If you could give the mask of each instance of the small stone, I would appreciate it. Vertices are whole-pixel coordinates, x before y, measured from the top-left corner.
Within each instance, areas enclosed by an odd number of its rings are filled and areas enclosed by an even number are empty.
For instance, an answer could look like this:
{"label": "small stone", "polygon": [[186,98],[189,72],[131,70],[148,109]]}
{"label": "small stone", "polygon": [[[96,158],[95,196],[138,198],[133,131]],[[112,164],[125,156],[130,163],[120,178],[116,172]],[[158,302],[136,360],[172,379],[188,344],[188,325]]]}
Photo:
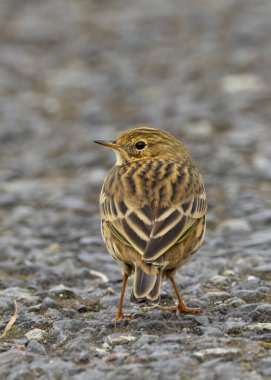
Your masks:
{"label": "small stone", "polygon": [[228,269],[224,271],[223,271],[222,275],[226,277],[233,278],[237,277],[236,276],[236,273],[232,270]]}
{"label": "small stone", "polygon": [[75,310],[67,308],[62,308],[60,311],[61,315],[66,318],[76,318],[77,314],[77,312]]}
{"label": "small stone", "polygon": [[8,378],[8,380],[19,380],[17,379],[24,380],[34,380],[33,373],[29,365],[24,363],[22,363],[22,364],[14,369],[13,370]]}
{"label": "small stone", "polygon": [[208,301],[206,302],[214,304],[217,303],[221,303],[227,299],[230,298],[230,294],[226,292],[209,292],[205,294],[201,297],[202,302],[203,301]]}
{"label": "small stone", "polygon": [[110,295],[102,297],[100,301],[100,305],[102,309],[107,309],[109,306],[111,309],[112,305],[118,305],[119,299],[119,295]]}
{"label": "small stone", "polygon": [[166,334],[160,341],[162,344],[167,343],[171,343],[175,344],[178,343],[182,343],[184,339],[184,336],[181,334]]}
{"label": "small stone", "polygon": [[33,299],[33,304],[37,297],[33,297],[33,296],[29,290],[23,288],[15,287],[11,287],[0,291],[0,296],[7,296],[17,300],[21,300],[32,301]]}
{"label": "small stone", "polygon": [[262,279],[269,281],[271,280],[271,263],[265,263],[265,264],[257,266],[258,267],[254,268],[254,272]]}
{"label": "small stone", "polygon": [[265,86],[264,83],[260,77],[252,73],[243,73],[241,74],[234,74],[228,75],[223,78],[222,79],[222,87],[223,91],[230,93],[249,92],[257,92],[263,90]]}
{"label": "small stone", "polygon": [[269,304],[261,304],[263,305],[259,305],[256,309],[252,311],[250,317],[251,315],[252,320],[258,322],[270,322],[271,324],[271,305]]}
{"label": "small stone", "polygon": [[119,327],[124,328],[122,327],[127,327],[129,324],[129,319],[127,318],[123,318],[119,321],[118,322]]}
{"label": "small stone", "polygon": [[14,303],[12,299],[8,297],[0,297],[0,315],[3,315],[5,312],[10,311],[14,309]]}
{"label": "small stone", "polygon": [[223,221],[217,226],[217,230],[219,233],[228,234],[236,233],[237,234],[242,233],[246,233],[251,232],[252,229],[249,223],[249,222],[244,219],[228,219]]}
{"label": "small stone", "polygon": [[47,250],[51,253],[56,253],[60,251],[60,247],[59,243],[55,242],[51,243],[47,248]]}
{"label": "small stone", "polygon": [[59,311],[57,309],[49,308],[46,312],[46,317],[48,317],[52,320],[56,320],[60,319],[61,315]]}
{"label": "small stone", "polygon": [[201,350],[193,353],[192,356],[193,356],[203,361],[207,359],[213,358],[216,357],[221,357],[226,358],[224,357],[231,358],[236,357],[236,355],[240,353],[240,349],[231,347],[232,348],[222,348],[216,347],[218,348],[210,348]]}
{"label": "small stone", "polygon": [[226,287],[231,283],[231,280],[227,277],[220,275],[215,275],[209,279],[209,282],[213,285],[217,287],[225,288]]}
{"label": "small stone", "polygon": [[[264,223],[266,224],[271,223],[271,208],[267,209],[263,209],[255,213],[253,213],[249,216],[249,220],[254,223]],[[269,165],[270,167],[270,162]]]}
{"label": "small stone", "polygon": [[133,341],[137,339],[135,336],[123,334],[114,333],[114,334],[109,335],[107,338],[110,344],[113,345],[125,344]]}
{"label": "small stone", "polygon": [[90,182],[91,183],[95,184],[95,186],[99,186],[100,187],[103,183],[105,177],[107,173],[106,172],[103,168],[99,167],[93,167],[91,171],[88,174],[88,179]]}
{"label": "small stone", "polygon": [[192,122],[187,125],[187,133],[189,137],[194,138],[207,139],[211,136],[214,131],[214,126],[207,120],[200,120],[198,121]]}
{"label": "small stone", "polygon": [[271,179],[271,175],[270,158],[263,156],[265,155],[260,154],[256,154],[253,159],[253,165],[256,170],[258,175],[260,174],[261,176],[262,177],[268,180],[270,180]]}
{"label": "small stone", "polygon": [[217,311],[222,311],[220,312],[227,311],[232,308],[236,308],[242,305],[246,305],[246,302],[243,300],[237,297],[233,297],[226,300],[222,303],[216,306],[215,309]]}
{"label": "small stone", "polygon": [[246,301],[247,302],[256,302],[254,301],[262,297],[262,293],[257,290],[250,290],[242,289],[240,290],[233,290],[231,294],[235,297],[240,298]]}
{"label": "small stone", "polygon": [[271,323],[253,323],[255,324],[250,324],[245,327],[245,330],[247,330],[262,333],[267,332],[271,332]]}
{"label": "small stone", "polygon": [[79,242],[81,244],[79,245],[85,246],[96,245],[100,246],[102,244],[102,240],[97,237],[93,236],[85,236],[81,238]]}
{"label": "small stone", "polygon": [[78,313],[86,313],[88,310],[88,308],[84,305],[79,305],[76,309]]}
{"label": "small stone", "polygon": [[246,324],[245,322],[240,321],[234,322],[236,321],[228,321],[224,324],[223,329],[224,333],[229,334],[236,335],[241,333],[243,328]]}
{"label": "small stone", "polygon": [[232,288],[232,291],[239,290],[257,290],[257,287],[258,289],[261,283],[261,281],[260,279],[253,276],[249,276],[248,279],[238,283]]}
{"label": "small stone", "polygon": [[[145,334],[143,333],[135,342],[133,346],[135,350],[136,350],[144,346],[145,345],[153,343],[156,339],[157,341],[157,336],[155,335]],[[175,336],[177,335],[172,335]]]}
{"label": "small stone", "polygon": [[[239,242],[242,247],[254,247],[260,245],[266,244],[266,245],[271,243],[271,239],[270,230],[268,229],[264,230],[258,231],[257,232],[250,234],[248,239],[243,241],[242,240]],[[267,268],[266,267],[265,272],[267,271],[271,272],[270,271],[271,264],[269,263],[266,264]],[[263,278],[260,276],[259,276],[259,277]],[[257,271],[256,274],[257,276]]]}
{"label": "small stone", "polygon": [[36,341],[42,340],[45,334],[45,331],[37,328],[32,330],[31,330],[26,333],[25,335],[27,339],[31,341],[32,340],[38,340]]}
{"label": "small stone", "polygon": [[27,346],[27,351],[37,354],[42,355],[46,354],[46,350],[44,346],[36,340],[30,340],[29,344]]}
{"label": "small stone", "polygon": [[54,308],[54,309],[59,308],[59,306],[52,298],[48,297],[44,298],[44,299],[42,303],[42,307],[45,309]]}
{"label": "small stone", "polygon": [[14,223],[19,223],[26,220],[34,215],[34,209],[30,208],[32,207],[22,206],[17,206],[9,217],[9,221],[13,222]]}
{"label": "small stone", "polygon": [[260,360],[257,364],[257,369],[259,373],[265,376],[267,376],[267,378],[271,378],[271,359],[270,357],[268,358],[264,358]]}

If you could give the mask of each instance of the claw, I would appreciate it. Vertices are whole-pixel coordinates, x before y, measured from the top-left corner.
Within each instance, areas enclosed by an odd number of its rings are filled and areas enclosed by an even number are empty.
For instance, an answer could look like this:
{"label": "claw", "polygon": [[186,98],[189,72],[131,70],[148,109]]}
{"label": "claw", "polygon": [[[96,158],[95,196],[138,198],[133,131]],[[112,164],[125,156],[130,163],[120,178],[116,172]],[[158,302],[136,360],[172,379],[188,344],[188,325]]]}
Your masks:
{"label": "claw", "polygon": [[183,304],[179,304],[179,305],[171,307],[160,307],[160,310],[166,311],[170,311],[174,312],[175,310],[176,314],[176,315],[180,315],[182,313],[187,313],[198,314],[202,312],[203,311],[199,308],[192,308],[188,307]]}
{"label": "claw", "polygon": [[122,319],[126,318],[127,319],[132,319],[133,315],[132,313],[128,314],[122,313],[120,315],[116,315],[115,320],[117,322]]}

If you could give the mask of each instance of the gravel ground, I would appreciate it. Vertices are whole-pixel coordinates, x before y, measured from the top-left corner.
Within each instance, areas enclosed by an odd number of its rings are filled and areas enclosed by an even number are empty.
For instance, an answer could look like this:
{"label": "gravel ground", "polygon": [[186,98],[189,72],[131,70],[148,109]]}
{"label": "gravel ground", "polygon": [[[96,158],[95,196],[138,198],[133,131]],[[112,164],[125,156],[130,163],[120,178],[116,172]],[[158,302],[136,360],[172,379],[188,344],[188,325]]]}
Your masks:
{"label": "gravel ground", "polygon": [[[53,379],[96,380],[106,379],[257,380],[271,378],[271,254],[270,144],[271,138],[271,42],[271,2],[267,0],[224,0],[212,1],[168,0],[106,1],[98,0],[3,0],[0,4],[0,150],[1,154],[0,177],[0,332],[14,314],[13,299],[17,301],[19,309],[17,320],[4,338],[0,339],[0,379],[11,380]],[[101,239],[98,206],[99,191],[106,172],[113,165],[114,154],[91,143],[94,138],[113,138],[117,132],[139,123],[147,123],[170,131],[188,146],[204,176],[209,203],[208,226],[205,244],[193,260],[178,273],[177,283],[189,305],[200,305],[204,312],[200,315],[174,315],[154,307],[134,306],[129,303],[129,288],[126,295],[124,311],[136,313],[131,321],[124,320],[116,327],[113,322],[121,287],[121,272],[106,251]],[[161,303],[172,304],[174,300],[170,283],[164,283]]]}

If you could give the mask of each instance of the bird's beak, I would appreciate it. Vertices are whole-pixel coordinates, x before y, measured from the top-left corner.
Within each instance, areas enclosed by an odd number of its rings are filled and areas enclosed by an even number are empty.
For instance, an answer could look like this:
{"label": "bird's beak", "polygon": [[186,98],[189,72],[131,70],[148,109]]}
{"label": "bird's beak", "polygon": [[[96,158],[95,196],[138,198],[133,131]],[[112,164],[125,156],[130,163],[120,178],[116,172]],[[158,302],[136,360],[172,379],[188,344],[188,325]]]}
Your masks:
{"label": "bird's beak", "polygon": [[116,149],[120,146],[113,141],[115,140],[94,140],[93,142],[104,146],[109,147],[113,149]]}

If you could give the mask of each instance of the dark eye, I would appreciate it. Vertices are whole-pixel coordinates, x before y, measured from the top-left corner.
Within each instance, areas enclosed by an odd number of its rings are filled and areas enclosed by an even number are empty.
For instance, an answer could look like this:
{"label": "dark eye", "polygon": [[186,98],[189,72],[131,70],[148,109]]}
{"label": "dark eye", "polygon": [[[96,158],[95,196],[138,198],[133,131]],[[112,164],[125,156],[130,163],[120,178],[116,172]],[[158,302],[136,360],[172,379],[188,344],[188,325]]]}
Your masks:
{"label": "dark eye", "polygon": [[135,145],[136,149],[138,150],[142,150],[146,145],[147,144],[143,141],[138,141]]}

